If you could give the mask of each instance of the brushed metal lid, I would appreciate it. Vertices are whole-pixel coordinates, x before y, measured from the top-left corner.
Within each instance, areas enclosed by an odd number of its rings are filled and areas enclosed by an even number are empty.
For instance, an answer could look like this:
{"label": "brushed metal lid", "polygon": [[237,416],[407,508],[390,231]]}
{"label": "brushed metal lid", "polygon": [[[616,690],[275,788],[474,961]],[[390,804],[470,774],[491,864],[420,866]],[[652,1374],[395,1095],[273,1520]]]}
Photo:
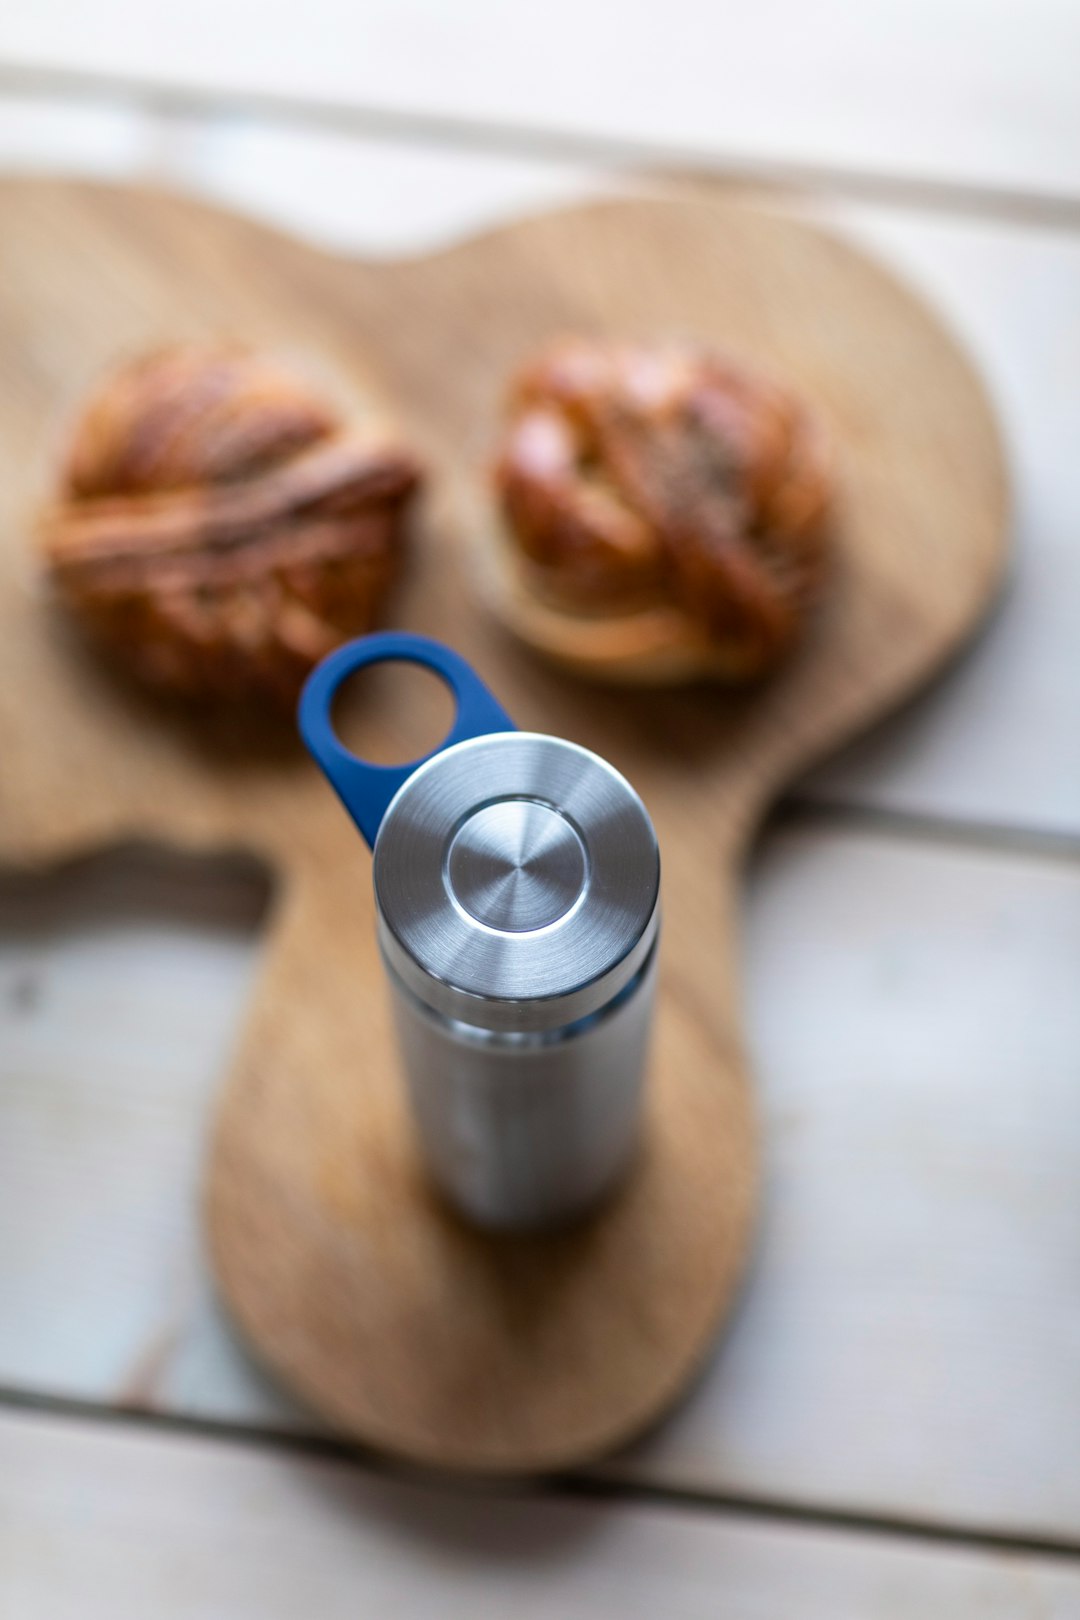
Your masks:
{"label": "brushed metal lid", "polygon": [[448,1017],[489,1030],[530,1032],[558,1028],[599,1009],[630,981],[649,953],[658,925],[659,855],[653,826],[638,795],[614,768],[588,750],[567,741],[534,733],[502,732],[471,739],[435,755],[409,776],[387,809],[374,846],[374,878],[382,948],[392,968],[425,1004]]}

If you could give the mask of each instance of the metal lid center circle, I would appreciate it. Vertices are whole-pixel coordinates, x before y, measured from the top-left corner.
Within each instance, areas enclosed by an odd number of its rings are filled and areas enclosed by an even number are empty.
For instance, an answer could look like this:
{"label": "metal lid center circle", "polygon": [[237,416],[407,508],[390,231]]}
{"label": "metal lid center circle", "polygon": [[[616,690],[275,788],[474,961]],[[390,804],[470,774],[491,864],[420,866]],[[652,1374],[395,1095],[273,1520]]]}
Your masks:
{"label": "metal lid center circle", "polygon": [[569,820],[545,802],[530,798],[508,798],[481,806],[461,824],[450,843],[445,869],[447,885],[454,900],[467,914],[488,928],[511,933],[533,932],[559,920],[573,908],[585,885],[588,863],[582,840]]}

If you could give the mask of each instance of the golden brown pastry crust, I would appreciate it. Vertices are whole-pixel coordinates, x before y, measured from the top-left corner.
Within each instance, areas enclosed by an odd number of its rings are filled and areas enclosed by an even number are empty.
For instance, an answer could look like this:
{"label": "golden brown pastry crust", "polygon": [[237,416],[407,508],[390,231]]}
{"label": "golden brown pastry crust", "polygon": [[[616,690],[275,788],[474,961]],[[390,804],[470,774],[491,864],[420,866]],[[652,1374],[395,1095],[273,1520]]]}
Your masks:
{"label": "golden brown pastry crust", "polygon": [[60,499],[43,516],[41,545],[57,592],[143,680],[192,696],[294,698],[309,668],[346,636],[370,629],[402,564],[404,515],[421,476],[416,460],[379,431],[348,429],[330,406],[297,377],[264,358],[236,347],[174,347],[141,357],[109,376],[89,401],[76,425],[64,467]]}
{"label": "golden brown pastry crust", "polygon": [[494,474],[509,548],[504,560],[503,600],[519,630],[546,650],[623,677],[679,679],[706,671],[739,677],[762,674],[779,662],[797,638],[825,568],[831,483],[821,431],[799,402],[782,387],[714,352],[683,346],[639,346],[566,338],[538,357],[518,378]]}

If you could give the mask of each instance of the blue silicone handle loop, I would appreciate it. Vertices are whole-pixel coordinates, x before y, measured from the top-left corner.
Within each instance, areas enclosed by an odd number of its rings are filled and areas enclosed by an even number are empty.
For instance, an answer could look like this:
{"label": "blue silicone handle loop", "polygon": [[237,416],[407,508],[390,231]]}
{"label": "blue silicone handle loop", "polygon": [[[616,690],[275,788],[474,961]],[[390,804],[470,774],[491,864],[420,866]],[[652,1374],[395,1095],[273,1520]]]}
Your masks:
{"label": "blue silicone handle loop", "polygon": [[[365,636],[340,647],[321,662],[307,679],[300,700],[297,719],[304,743],[328,779],[371,848],[374,844],[383,816],[399,788],[426,759],[458,743],[485,734],[516,730],[513,722],[464,658],[443,643],[417,634],[394,631]],[[456,705],[454,721],[444,740],[430,754],[406,764],[389,766],[365,762],[340,743],[333,726],[332,707],[336,693],[345,679],[363,667],[386,661],[401,661],[420,665],[439,675],[451,689]]]}

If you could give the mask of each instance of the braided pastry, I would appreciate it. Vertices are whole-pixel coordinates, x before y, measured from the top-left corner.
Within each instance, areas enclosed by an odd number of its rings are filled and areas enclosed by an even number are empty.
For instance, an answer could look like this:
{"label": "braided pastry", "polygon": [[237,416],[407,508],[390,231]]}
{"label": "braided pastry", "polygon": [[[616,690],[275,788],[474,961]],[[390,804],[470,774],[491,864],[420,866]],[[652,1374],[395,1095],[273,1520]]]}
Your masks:
{"label": "braided pastry", "polygon": [[820,584],[825,564],[830,483],[822,439],[814,421],[785,389],[711,351],[681,346],[640,347],[566,338],[535,359],[516,383],[494,474],[505,527],[498,581],[501,606],[525,640],[578,668],[620,679],[674,681],[706,674],[735,679],[761,675],[775,666],[795,643]]}
{"label": "braided pastry", "polygon": [[370,629],[399,570],[403,551],[403,518],[421,476],[415,459],[378,430],[345,428],[337,412],[293,374],[242,348],[192,346],[163,349],[134,360],[109,377],[89,400],[74,430],[63,472],[60,498],[43,517],[41,542],[55,589],[98,636],[146,682],[191,696],[293,700],[308,670],[345,636]]}

